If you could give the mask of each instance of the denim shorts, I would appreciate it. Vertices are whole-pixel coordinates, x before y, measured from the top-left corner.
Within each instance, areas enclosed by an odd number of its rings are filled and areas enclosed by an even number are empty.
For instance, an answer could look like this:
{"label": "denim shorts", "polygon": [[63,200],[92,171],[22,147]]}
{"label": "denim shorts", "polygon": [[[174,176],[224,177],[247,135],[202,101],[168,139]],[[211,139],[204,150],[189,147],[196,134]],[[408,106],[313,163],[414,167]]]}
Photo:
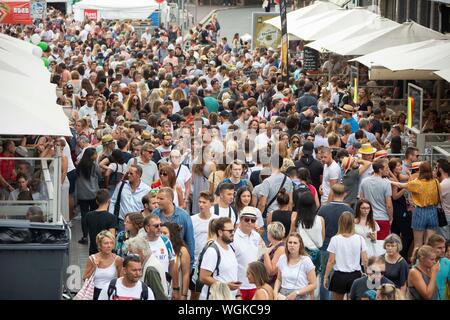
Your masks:
{"label": "denim shorts", "polygon": [[423,231],[429,229],[438,229],[438,222],[437,211],[436,206],[428,206],[426,207],[416,207],[416,208],[412,216],[412,229],[418,231]]}

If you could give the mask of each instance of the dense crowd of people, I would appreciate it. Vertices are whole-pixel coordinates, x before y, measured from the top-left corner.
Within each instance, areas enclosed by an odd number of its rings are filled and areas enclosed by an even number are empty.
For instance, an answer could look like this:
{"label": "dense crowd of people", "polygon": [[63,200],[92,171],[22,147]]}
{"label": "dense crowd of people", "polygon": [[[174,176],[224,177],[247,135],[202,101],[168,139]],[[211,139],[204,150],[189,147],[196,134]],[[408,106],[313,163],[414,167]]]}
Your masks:
{"label": "dense crowd of people", "polygon": [[[61,153],[61,212],[66,222],[72,225],[77,211],[81,214],[82,234],[79,245],[89,245],[89,257],[83,277],[94,288],[92,299],[151,299],[334,300],[350,299],[354,300],[449,299],[450,265],[450,230],[443,220],[450,220],[450,163],[445,158],[433,163],[419,158],[414,136],[407,130],[405,113],[390,109],[384,101],[372,101],[367,87],[359,89],[358,101],[354,102],[349,91],[349,79],[334,60],[327,61],[322,68],[333,74],[333,78],[311,76],[302,70],[302,61],[292,54],[289,65],[291,77],[283,82],[280,71],[280,52],[271,48],[253,49],[236,34],[233,40],[220,36],[220,25],[216,18],[191,30],[185,43],[177,26],[149,28],[139,36],[130,22],[90,21],[79,23],[57,11],[50,11],[48,19],[39,24],[25,27],[4,27],[2,32],[27,41],[36,33],[49,47],[43,54],[48,60],[51,80],[57,87],[57,102],[70,118],[71,137],[28,136],[17,142],[5,140],[0,157],[23,156],[31,146],[39,157],[52,157]],[[5,200],[44,200],[49,197],[28,161],[0,160],[1,197]],[[31,207],[26,216],[33,221],[43,221],[38,207]]]}

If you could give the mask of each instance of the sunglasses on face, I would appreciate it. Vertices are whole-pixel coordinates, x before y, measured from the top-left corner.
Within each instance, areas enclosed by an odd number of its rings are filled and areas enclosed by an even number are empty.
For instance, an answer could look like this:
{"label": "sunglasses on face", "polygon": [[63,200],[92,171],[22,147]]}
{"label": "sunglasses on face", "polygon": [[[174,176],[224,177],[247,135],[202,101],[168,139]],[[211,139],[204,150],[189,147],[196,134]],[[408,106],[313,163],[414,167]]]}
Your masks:
{"label": "sunglasses on face", "polygon": [[158,224],[153,224],[152,226],[155,228],[159,228],[163,225],[160,223]]}
{"label": "sunglasses on face", "polygon": [[160,172],[159,174],[162,176],[166,176],[169,174],[166,172]]}
{"label": "sunglasses on face", "polygon": [[252,218],[243,218],[243,220],[247,223],[255,223],[256,221],[256,219]]}

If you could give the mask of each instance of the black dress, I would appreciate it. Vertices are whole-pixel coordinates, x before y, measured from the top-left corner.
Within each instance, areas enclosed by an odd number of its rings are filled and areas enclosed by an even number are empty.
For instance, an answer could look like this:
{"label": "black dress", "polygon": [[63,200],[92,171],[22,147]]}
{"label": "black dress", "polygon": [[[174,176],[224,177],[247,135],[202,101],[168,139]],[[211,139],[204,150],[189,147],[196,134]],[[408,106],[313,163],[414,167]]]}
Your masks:
{"label": "black dress", "polygon": [[402,240],[402,249],[400,253],[404,259],[408,260],[408,254],[409,248],[413,241],[413,232],[411,227],[412,219],[412,213],[408,211],[406,199],[404,195],[395,201],[392,197],[393,209],[393,221],[391,227],[391,232],[396,234],[400,236]]}
{"label": "black dress", "polygon": [[272,212],[272,222],[276,222],[277,221],[282,223],[285,228],[285,236],[289,235],[291,222],[292,211],[276,210]]}

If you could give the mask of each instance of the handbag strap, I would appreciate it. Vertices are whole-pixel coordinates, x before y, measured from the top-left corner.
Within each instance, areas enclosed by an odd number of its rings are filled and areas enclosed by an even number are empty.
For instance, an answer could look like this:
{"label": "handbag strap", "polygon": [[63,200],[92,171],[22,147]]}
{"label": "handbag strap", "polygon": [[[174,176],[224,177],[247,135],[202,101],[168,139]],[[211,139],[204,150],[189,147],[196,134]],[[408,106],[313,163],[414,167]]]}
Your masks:
{"label": "handbag strap", "polygon": [[438,196],[438,205],[441,206],[442,206],[441,203],[440,191],[438,182],[435,178],[434,180],[435,180]]}

